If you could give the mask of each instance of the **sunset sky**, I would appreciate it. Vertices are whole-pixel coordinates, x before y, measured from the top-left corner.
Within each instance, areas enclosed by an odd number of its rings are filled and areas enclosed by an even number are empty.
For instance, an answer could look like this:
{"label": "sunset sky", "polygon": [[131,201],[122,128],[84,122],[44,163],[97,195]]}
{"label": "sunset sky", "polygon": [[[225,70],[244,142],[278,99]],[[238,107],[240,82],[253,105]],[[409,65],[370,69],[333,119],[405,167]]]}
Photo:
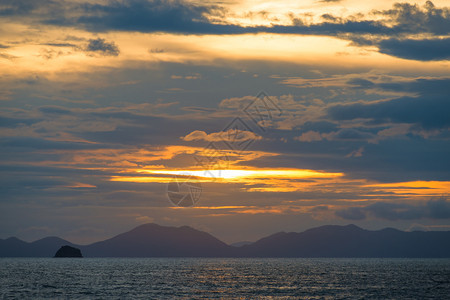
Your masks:
{"label": "sunset sky", "polygon": [[[286,1],[234,0],[207,1],[115,0],[0,0],[0,149],[1,153],[0,238],[14,236],[30,241],[47,236],[59,236],[76,243],[87,243],[110,237],[144,223],[177,226],[187,225],[210,233],[226,242],[252,241],[279,231],[299,231],[326,224],[355,224],[367,229],[390,227],[406,230],[450,230],[450,8],[448,1],[389,1],[323,0]],[[198,183],[202,188],[199,201],[191,208],[176,207],[168,200],[168,185],[176,178]]]}

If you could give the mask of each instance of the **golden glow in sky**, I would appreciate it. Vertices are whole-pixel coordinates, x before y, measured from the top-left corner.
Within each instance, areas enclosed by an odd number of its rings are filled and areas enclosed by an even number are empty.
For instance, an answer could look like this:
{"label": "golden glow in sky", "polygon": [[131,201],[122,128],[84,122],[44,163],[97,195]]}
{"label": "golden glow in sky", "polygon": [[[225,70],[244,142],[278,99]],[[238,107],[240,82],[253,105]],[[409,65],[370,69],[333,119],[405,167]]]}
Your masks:
{"label": "golden glow in sky", "polygon": [[[375,228],[390,226],[405,229],[418,225],[429,228],[450,226],[450,167],[449,161],[450,10],[448,1],[321,1],[317,0],[173,1],[111,1],[107,0],[31,1],[0,1],[0,178],[0,238],[16,233],[31,238],[44,231],[58,236],[57,228],[79,227],[92,235],[107,236],[115,225],[121,228],[145,222],[193,226],[221,234],[228,240],[254,240],[262,233],[304,229],[323,224],[345,224],[352,222]],[[201,198],[193,209],[173,208],[168,199],[168,185],[175,177],[202,185]],[[83,234],[73,231],[74,241]],[[228,234],[222,229],[231,226]]]}
{"label": "golden glow in sky", "polygon": [[[193,180],[197,180],[203,182],[212,182],[219,181],[224,183],[231,182],[245,183],[254,180],[261,180],[290,179],[292,180],[306,178],[333,178],[342,176],[342,173],[329,173],[310,170],[294,170],[290,169],[284,170],[268,170],[264,169],[242,170],[229,169],[219,170],[214,169],[212,170],[141,170],[136,172],[140,174],[175,175],[186,177],[188,178],[192,176]],[[167,180],[171,180],[171,176],[169,179],[163,177],[143,176],[132,177],[128,176],[115,176],[110,179],[114,181],[150,182],[167,182]]]}

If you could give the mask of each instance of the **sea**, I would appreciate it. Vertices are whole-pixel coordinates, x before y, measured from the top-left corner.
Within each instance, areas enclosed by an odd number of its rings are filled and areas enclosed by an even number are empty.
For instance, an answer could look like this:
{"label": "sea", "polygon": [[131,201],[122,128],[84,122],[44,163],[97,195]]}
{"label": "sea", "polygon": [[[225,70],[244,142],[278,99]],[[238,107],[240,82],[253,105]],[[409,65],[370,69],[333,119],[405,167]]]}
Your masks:
{"label": "sea", "polygon": [[240,258],[236,259],[224,258],[0,258],[0,299],[450,299],[450,259],[366,259],[306,258]]}

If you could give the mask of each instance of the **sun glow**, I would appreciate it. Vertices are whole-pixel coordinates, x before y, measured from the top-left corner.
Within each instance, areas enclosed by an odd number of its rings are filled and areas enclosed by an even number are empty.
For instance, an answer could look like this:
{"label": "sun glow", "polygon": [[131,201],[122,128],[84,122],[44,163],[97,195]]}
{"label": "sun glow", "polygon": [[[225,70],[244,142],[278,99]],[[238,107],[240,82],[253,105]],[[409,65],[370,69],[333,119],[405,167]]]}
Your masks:
{"label": "sun glow", "polygon": [[130,177],[130,171],[124,176],[112,176],[109,181],[144,183],[169,183],[179,176],[190,182],[214,183],[233,184],[243,184],[248,191],[263,192],[288,192],[307,189],[321,182],[335,181],[342,177],[344,173],[330,173],[312,170],[288,169],[229,169],[225,170],[137,170],[136,175]]}
{"label": "sun glow", "polygon": [[[331,178],[344,176],[342,173],[332,173],[310,170],[288,169],[275,169],[269,170],[265,169],[259,170],[252,170],[225,169],[227,170],[143,170],[139,171],[140,175],[145,173],[158,175],[168,175],[189,176],[207,179],[229,179],[262,178],[289,178],[293,179],[304,178]],[[139,176],[139,178],[147,178],[145,177]]]}

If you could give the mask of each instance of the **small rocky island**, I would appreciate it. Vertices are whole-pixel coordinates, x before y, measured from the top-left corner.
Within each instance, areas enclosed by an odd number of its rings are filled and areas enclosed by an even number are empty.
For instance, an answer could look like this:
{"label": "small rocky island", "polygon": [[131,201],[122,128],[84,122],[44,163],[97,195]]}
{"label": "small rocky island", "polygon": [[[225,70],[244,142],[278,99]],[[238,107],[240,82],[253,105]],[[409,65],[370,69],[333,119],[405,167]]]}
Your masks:
{"label": "small rocky island", "polygon": [[67,246],[62,246],[56,253],[54,256],[56,258],[67,257],[74,257],[81,258],[83,257],[81,253],[80,249],[69,246],[65,245]]}

